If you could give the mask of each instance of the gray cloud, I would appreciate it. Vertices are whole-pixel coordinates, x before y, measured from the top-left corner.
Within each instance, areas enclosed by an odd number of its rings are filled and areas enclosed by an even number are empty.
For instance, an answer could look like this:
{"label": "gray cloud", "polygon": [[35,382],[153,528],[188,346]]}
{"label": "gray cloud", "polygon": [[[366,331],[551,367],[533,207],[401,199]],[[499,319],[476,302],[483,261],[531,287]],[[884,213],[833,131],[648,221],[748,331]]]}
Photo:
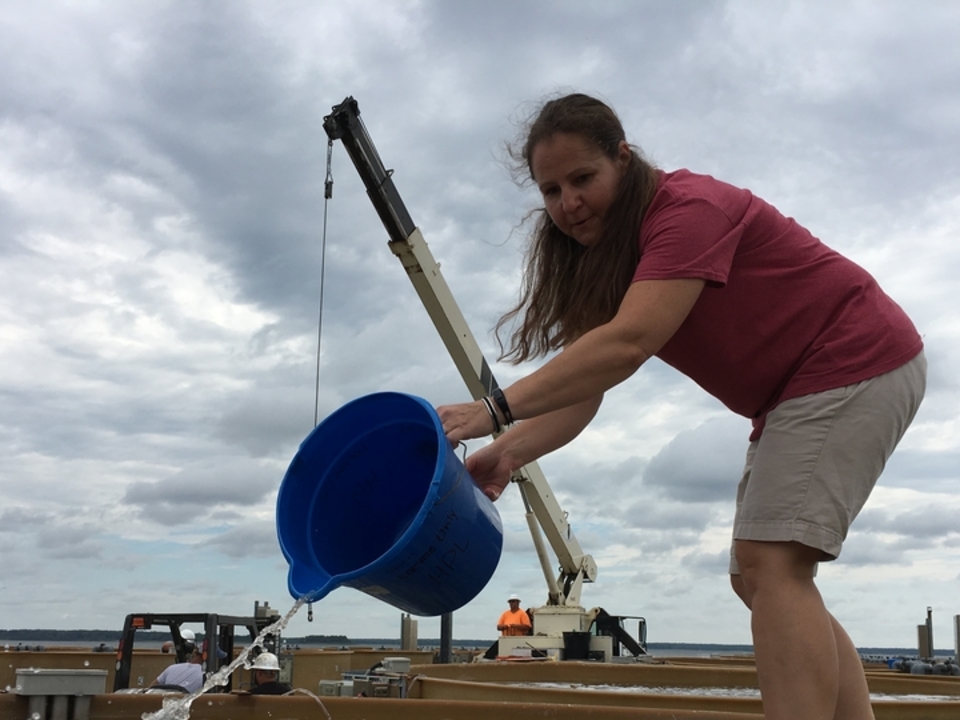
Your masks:
{"label": "gray cloud", "polygon": [[881,533],[888,533],[921,540],[944,539],[951,535],[955,536],[960,535],[960,523],[958,523],[958,508],[942,504],[929,504],[899,512],[866,509],[858,520],[859,529]]}
{"label": "gray cloud", "polygon": [[952,493],[960,493],[960,450],[920,450],[904,448],[896,451],[890,460],[880,481],[881,484],[904,487],[915,487],[929,492]]}
{"label": "gray cloud", "polygon": [[215,548],[230,558],[239,559],[254,557],[275,557],[280,553],[275,524],[267,521],[245,522],[202,542],[201,545]]}
{"label": "gray cloud", "polygon": [[725,575],[729,574],[730,551],[728,547],[716,552],[696,552],[690,553],[684,556],[681,561],[682,566],[693,572],[703,572],[715,575],[720,574]]}
{"label": "gray cloud", "polygon": [[142,517],[168,526],[181,525],[204,517],[222,505],[235,506],[252,506],[260,503],[278,485],[263,470],[247,462],[225,458],[217,463],[210,462],[184,468],[168,478],[154,482],[135,482],[130,484],[120,502],[134,507]]}
{"label": "gray cloud", "polygon": [[89,526],[48,528],[38,533],[36,546],[52,558],[62,560],[96,559],[100,557],[104,546],[98,539],[100,529]]}
{"label": "gray cloud", "polygon": [[28,511],[21,508],[16,508],[7,510],[0,514],[0,533],[20,533],[27,529],[34,528],[43,528],[52,520],[52,516],[47,514]]}
{"label": "gray cloud", "polygon": [[706,421],[695,429],[680,433],[655,456],[644,471],[643,486],[658,490],[666,497],[687,502],[706,503],[734,498],[736,485],[742,473],[746,447],[746,439],[749,434],[748,426],[742,419],[725,418]]}

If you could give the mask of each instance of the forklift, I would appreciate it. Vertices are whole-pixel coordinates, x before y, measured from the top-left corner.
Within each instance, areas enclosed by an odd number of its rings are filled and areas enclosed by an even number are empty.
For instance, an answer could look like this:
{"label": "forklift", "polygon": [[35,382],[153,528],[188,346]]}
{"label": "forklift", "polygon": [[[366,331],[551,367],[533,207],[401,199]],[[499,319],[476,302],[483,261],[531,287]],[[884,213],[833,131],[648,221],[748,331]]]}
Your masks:
{"label": "forklift", "polygon": [[[184,624],[199,625],[203,627],[203,638],[198,637],[196,646],[202,653],[202,668],[205,678],[233,661],[236,645],[252,643],[264,629],[277,620],[280,614],[266,603],[255,602],[254,616],[236,616],[211,613],[134,613],[126,616],[117,652],[113,691],[127,690],[130,685],[131,670],[137,631],[144,631],[167,627],[173,646],[174,662],[180,663],[188,661],[194,644],[185,634]],[[279,635],[269,634],[264,640],[264,649],[277,655],[280,641]],[[217,689],[222,692],[230,692],[232,688],[232,677],[228,677],[225,685]],[[239,632],[241,643],[237,642]]]}

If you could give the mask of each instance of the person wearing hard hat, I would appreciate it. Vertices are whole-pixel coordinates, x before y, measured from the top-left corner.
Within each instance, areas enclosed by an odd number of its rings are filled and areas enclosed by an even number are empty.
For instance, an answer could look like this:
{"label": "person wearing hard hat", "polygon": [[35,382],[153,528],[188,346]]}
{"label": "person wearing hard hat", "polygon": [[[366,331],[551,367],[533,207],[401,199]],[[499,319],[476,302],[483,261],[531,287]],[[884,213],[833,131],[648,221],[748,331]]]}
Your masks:
{"label": "person wearing hard hat", "polygon": [[[179,631],[181,642],[184,646],[191,646],[196,644],[196,639],[195,634],[192,630],[185,628],[180,628]],[[176,643],[171,640],[167,640],[161,646],[160,651],[164,654],[176,653],[177,649]]]}
{"label": "person wearing hard hat", "polygon": [[526,611],[520,608],[520,597],[516,594],[512,594],[508,599],[509,609],[503,612],[500,617],[496,628],[505,636],[519,636],[532,634],[532,624],[529,616]]}
{"label": "person wearing hard hat", "polygon": [[262,652],[256,658],[251,666],[253,681],[253,686],[250,691],[251,694],[281,695],[292,691],[292,687],[288,684],[279,681],[280,666],[276,655],[269,652]]}

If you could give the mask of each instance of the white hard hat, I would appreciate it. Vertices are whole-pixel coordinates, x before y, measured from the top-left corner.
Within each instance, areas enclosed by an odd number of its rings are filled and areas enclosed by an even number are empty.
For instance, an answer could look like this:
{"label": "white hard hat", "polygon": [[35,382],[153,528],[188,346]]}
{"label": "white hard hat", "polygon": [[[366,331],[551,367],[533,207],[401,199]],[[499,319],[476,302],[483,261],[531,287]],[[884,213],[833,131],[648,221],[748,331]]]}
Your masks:
{"label": "white hard hat", "polygon": [[520,601],[521,598],[518,594],[514,593],[509,596],[508,601],[512,601],[517,600],[515,601]]}
{"label": "white hard hat", "polygon": [[190,642],[195,642],[195,634],[192,630],[188,629],[181,629],[180,633],[183,640]]}
{"label": "white hard hat", "polygon": [[280,671],[280,668],[277,656],[275,654],[268,652],[263,652],[258,655],[250,667],[255,670],[276,671]]}

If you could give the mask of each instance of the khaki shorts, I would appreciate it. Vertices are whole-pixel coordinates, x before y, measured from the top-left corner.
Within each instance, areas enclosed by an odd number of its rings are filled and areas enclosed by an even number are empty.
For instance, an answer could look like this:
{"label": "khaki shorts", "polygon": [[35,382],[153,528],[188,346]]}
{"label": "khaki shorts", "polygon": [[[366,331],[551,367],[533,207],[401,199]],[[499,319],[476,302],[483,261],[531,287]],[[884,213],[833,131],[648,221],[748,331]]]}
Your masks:
{"label": "khaki shorts", "polygon": [[[922,353],[898,369],[859,383],[784,401],[769,413],[760,439],[749,444],[744,471],[739,487],[732,539],[775,542],[795,541],[822,551],[822,561],[838,558],[850,525],[862,508],[893,451],[915,415],[925,391],[926,361]],[[739,574],[739,567],[731,546],[730,574]]]}

